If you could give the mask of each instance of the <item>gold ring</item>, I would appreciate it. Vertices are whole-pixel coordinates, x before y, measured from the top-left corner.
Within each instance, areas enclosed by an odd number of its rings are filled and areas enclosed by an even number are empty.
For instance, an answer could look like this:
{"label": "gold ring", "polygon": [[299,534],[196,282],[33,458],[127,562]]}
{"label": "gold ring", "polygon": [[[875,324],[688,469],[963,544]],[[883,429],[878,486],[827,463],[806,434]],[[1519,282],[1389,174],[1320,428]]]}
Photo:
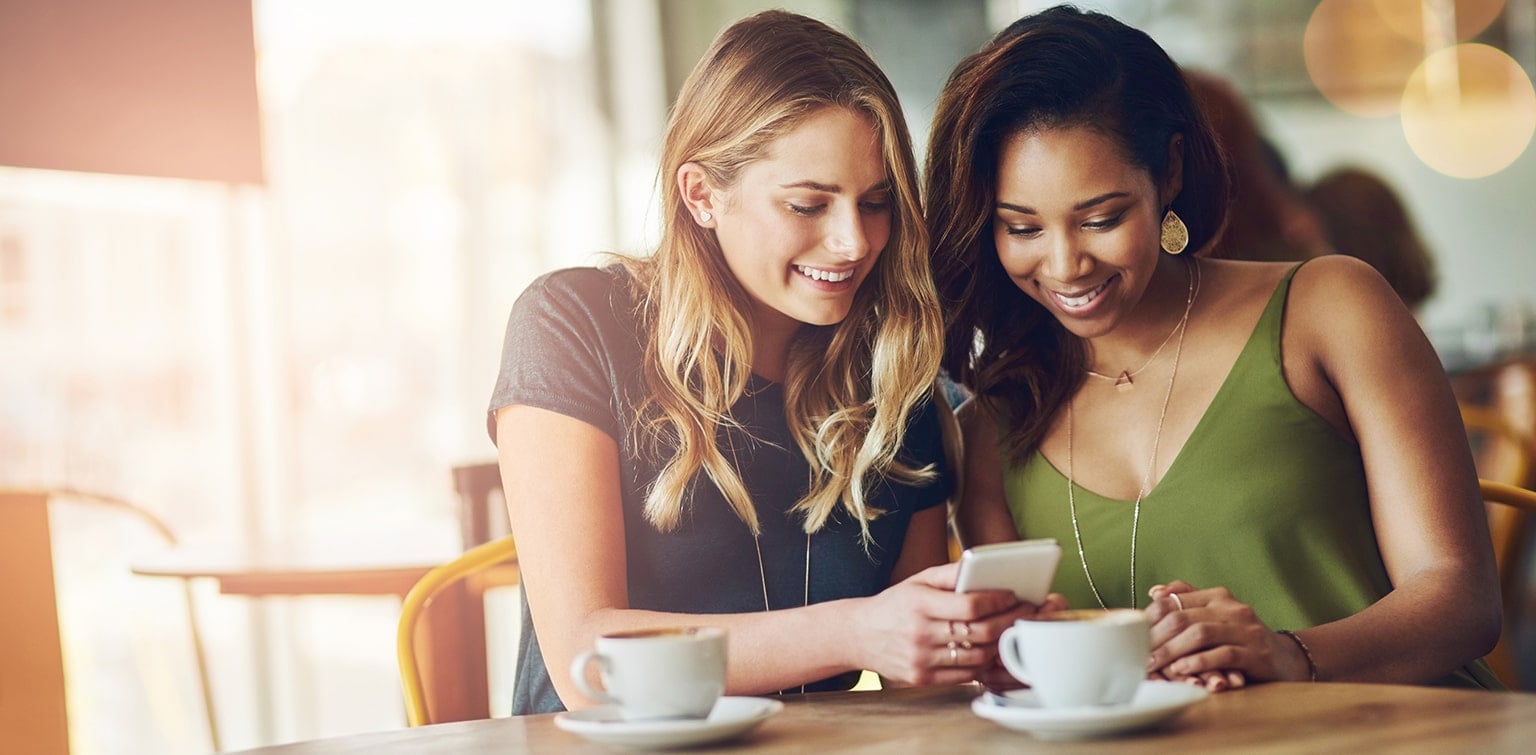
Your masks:
{"label": "gold ring", "polygon": [[954,666],[958,666],[958,645],[952,641],[947,644],[950,656],[950,665]]}
{"label": "gold ring", "polygon": [[973,644],[968,640],[962,640],[960,643],[960,647],[964,649],[969,650],[973,648]]}
{"label": "gold ring", "polygon": [[1183,611],[1184,609],[1180,595],[1176,593],[1170,593],[1170,597],[1172,598],[1176,605],[1178,611]]}

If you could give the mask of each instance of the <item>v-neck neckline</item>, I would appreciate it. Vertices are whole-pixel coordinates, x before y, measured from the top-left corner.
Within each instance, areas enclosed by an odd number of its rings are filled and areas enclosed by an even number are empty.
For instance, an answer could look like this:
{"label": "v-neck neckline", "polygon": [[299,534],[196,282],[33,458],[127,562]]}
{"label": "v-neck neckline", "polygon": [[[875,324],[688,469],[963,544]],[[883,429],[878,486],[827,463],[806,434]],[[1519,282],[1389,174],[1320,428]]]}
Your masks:
{"label": "v-neck neckline", "polygon": [[[1244,346],[1230,367],[1221,384],[1164,474],[1153,487],[1140,497],[1143,503],[1157,495],[1171,479],[1175,478],[1189,449],[1203,439],[1205,429],[1215,409],[1225,400],[1231,391],[1234,378],[1247,360],[1259,358],[1249,353],[1262,347],[1261,333],[1272,310],[1275,306],[1275,299],[1288,291],[1292,276],[1289,272],[1279,281],[1255,323]],[[1130,505],[1132,500],[1105,496],[1073,480],[1072,484],[1081,492],[1101,500]],[[1064,481],[1068,480],[1067,476],[1037,448],[1034,453],[1038,460]],[[1284,308],[1280,307],[1276,316],[1283,316]]]}

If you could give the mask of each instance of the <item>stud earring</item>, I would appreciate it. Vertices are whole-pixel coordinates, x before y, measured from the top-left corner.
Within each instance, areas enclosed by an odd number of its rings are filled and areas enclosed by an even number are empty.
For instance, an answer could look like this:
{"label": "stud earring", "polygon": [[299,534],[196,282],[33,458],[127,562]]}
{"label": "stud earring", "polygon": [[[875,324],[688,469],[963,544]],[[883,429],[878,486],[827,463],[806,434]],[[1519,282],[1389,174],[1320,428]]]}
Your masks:
{"label": "stud earring", "polygon": [[712,221],[712,216],[711,212],[705,210],[701,211],[700,218],[701,216],[701,221],[706,223]]}
{"label": "stud earring", "polygon": [[1169,209],[1165,214],[1161,224],[1160,241],[1161,248],[1168,253],[1176,255],[1185,251],[1189,241],[1189,234],[1187,226],[1176,213]]}

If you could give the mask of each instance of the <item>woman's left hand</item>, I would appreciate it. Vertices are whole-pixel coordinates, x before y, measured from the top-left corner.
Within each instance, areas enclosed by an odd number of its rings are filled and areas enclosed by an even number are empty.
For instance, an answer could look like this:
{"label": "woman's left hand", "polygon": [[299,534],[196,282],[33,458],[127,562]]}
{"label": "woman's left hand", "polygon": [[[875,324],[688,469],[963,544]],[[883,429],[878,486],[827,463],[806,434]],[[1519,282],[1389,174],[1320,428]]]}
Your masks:
{"label": "woman's left hand", "polygon": [[1201,684],[1212,691],[1241,687],[1248,681],[1303,680],[1307,678],[1305,662],[1294,642],[1267,627],[1249,605],[1238,600],[1224,587],[1197,589],[1179,579],[1165,585],[1154,586],[1148,593],[1153,599],[1146,610],[1151,624],[1151,654],[1148,671],[1170,680]]}

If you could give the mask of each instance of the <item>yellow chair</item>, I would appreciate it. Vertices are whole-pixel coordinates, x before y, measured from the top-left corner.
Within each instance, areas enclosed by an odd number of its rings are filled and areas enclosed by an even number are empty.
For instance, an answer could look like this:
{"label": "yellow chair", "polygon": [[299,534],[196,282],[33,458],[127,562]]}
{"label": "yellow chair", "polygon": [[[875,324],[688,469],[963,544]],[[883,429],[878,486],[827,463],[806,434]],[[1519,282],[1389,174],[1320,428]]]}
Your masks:
{"label": "yellow chair", "polygon": [[1486,407],[1461,403],[1460,412],[1474,456],[1480,478],[1525,487],[1532,485],[1531,474],[1536,463],[1536,443],[1529,435],[1513,425],[1500,411]]}
{"label": "yellow chair", "polygon": [[1529,565],[1529,551],[1527,533],[1530,514],[1536,514],[1536,491],[1487,479],[1479,481],[1484,501],[1501,510],[1496,513],[1509,515],[1508,529],[1513,531],[1511,539],[1503,550],[1496,549],[1504,608],[1504,624],[1499,641],[1488,660],[1496,674],[1512,689],[1529,689],[1528,684],[1523,686],[1514,642],[1523,624],[1528,593],[1525,572]]}
{"label": "yellow chair", "polygon": [[[0,489],[0,594],[5,595],[6,613],[0,624],[0,753],[67,753],[70,749],[64,661],[54,566],[54,545],[49,504],[60,501],[78,502],[129,515],[143,523],[168,545],[176,543],[173,534],[159,518],[135,504],[110,496],[60,489]],[[221,749],[216,718],[211,697],[204,646],[195,617],[191,588],[186,586],[188,624],[213,750]]]}
{"label": "yellow chair", "polygon": [[[431,570],[416,583],[403,602],[397,635],[397,652],[409,726],[489,717],[484,629],[483,597],[488,588],[518,584],[517,550],[511,535],[472,548],[451,561]],[[479,626],[464,626],[479,621]]]}
{"label": "yellow chair", "polygon": [[[1478,474],[1483,481],[1501,485],[1504,492],[1529,488],[1533,482],[1531,475],[1536,469],[1536,442],[1506,422],[1498,414],[1475,408],[1462,407],[1463,420],[1475,449]],[[1529,525],[1528,517],[1520,511],[1497,503],[1509,503],[1507,497],[1498,501],[1491,500],[1487,511],[1496,559],[1502,572],[1508,572],[1505,582],[1506,590],[1515,588],[1510,582],[1518,568],[1519,553],[1528,537]]]}
{"label": "yellow chair", "polygon": [[1478,474],[1483,483],[1487,517],[1505,605],[1505,620],[1498,644],[1488,658],[1496,673],[1511,688],[1521,687],[1513,645],[1523,625],[1528,586],[1522,576],[1525,565],[1527,544],[1531,535],[1529,516],[1511,504],[1519,497],[1514,491],[1522,491],[1533,483],[1532,474],[1536,469],[1536,442],[1514,425],[1502,410],[1463,402],[1460,406],[1461,415],[1473,452]]}

